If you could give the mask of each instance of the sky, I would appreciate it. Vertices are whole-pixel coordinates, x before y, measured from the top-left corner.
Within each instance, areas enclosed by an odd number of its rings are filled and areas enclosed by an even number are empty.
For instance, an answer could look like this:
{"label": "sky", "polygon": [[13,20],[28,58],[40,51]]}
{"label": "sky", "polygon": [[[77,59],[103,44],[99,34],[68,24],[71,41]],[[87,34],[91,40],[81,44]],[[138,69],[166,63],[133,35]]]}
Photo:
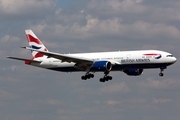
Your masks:
{"label": "sky", "polygon": [[99,82],[99,78],[103,77],[103,73],[95,73],[95,78],[85,81],[80,79],[84,72],[67,73],[52,71],[31,66],[25,65],[24,62],[7,59],[6,56],[12,56],[30,59],[32,56],[30,52],[19,47],[23,46],[29,46],[24,31],[31,28],[38,37],[50,51],[60,53],[102,52],[124,50],[146,50],[153,49],[165,51],[172,53],[178,60],[180,57],[179,51],[180,39],[180,0],[85,0],[0,0],[0,62],[0,112],[1,120],[37,120],[41,119],[46,120],[104,120],[159,120],[179,120],[180,116],[180,80],[180,76],[179,72],[180,64],[179,60],[174,64],[166,69],[163,77],[159,77],[160,69],[145,69],[141,76],[129,76],[120,71],[110,73],[114,80],[103,83]]}

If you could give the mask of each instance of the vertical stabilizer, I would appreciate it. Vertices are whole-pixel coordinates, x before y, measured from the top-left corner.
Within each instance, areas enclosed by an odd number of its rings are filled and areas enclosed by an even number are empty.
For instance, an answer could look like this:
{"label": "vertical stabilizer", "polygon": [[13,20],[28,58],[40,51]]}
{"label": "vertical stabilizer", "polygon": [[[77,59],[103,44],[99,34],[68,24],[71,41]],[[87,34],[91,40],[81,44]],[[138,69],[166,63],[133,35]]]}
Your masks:
{"label": "vertical stabilizer", "polygon": [[[29,46],[34,49],[37,49],[43,51],[49,51],[47,49],[43,44],[33,32],[32,30],[28,29],[29,30],[25,30],[26,35],[28,40]],[[33,58],[34,60],[34,58],[45,57],[44,55],[40,54],[40,53],[35,51],[31,51]]]}

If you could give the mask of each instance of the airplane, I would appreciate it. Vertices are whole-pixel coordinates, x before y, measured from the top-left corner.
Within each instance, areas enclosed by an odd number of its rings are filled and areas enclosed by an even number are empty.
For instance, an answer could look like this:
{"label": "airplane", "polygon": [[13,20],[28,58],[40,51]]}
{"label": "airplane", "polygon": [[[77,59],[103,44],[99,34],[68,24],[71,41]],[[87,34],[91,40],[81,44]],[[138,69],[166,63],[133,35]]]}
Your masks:
{"label": "airplane", "polygon": [[174,64],[177,60],[173,55],[167,52],[162,51],[158,50],[144,50],[128,51],[124,51],[102,52],[87,53],[67,54],[62,54],[48,51],[48,50],[33,32],[32,30],[28,29],[25,32],[28,40],[29,46],[30,47],[21,47],[23,48],[31,51],[33,57],[32,59],[28,59],[13,57],[7,57],[7,58],[24,61],[26,65],[30,65],[47,69],[56,71],[67,72],[75,72],[82,71],[86,73],[81,78],[82,80],[86,80],[92,78],[94,78],[94,73],[97,72],[104,72],[104,76],[98,80],[101,82],[112,80],[112,76],[108,76],[111,71],[121,71],[125,73],[130,76],[138,76],[142,74],[144,69],[147,69],[160,68],[160,71],[159,76],[163,76],[163,70],[167,68],[167,66]]}

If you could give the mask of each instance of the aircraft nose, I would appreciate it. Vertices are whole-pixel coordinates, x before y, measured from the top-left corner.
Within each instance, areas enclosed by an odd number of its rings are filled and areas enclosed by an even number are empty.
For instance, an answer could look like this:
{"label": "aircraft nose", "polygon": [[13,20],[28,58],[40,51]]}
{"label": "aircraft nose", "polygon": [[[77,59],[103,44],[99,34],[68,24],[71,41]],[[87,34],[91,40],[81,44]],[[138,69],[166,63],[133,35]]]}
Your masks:
{"label": "aircraft nose", "polygon": [[177,59],[176,57],[172,57],[169,61],[170,63],[174,63],[178,60]]}
{"label": "aircraft nose", "polygon": [[175,57],[169,57],[166,59],[167,63],[169,63],[174,64],[177,60],[177,58]]}
{"label": "aircraft nose", "polygon": [[177,60],[177,58],[175,56],[173,62],[174,64]]}

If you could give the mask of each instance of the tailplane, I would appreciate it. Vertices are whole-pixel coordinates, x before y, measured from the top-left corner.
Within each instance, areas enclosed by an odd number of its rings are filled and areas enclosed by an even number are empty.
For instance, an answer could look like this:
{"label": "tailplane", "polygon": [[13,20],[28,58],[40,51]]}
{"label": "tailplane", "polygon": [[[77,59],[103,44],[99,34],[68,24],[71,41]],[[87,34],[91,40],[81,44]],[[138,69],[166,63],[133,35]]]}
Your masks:
{"label": "tailplane", "polygon": [[[43,51],[49,51],[47,49],[43,44],[33,32],[32,30],[28,29],[29,30],[25,30],[25,31],[28,41],[30,48],[37,49]],[[41,54],[40,53],[35,51],[31,51],[33,58],[33,59],[35,58],[44,57],[48,57]]]}

